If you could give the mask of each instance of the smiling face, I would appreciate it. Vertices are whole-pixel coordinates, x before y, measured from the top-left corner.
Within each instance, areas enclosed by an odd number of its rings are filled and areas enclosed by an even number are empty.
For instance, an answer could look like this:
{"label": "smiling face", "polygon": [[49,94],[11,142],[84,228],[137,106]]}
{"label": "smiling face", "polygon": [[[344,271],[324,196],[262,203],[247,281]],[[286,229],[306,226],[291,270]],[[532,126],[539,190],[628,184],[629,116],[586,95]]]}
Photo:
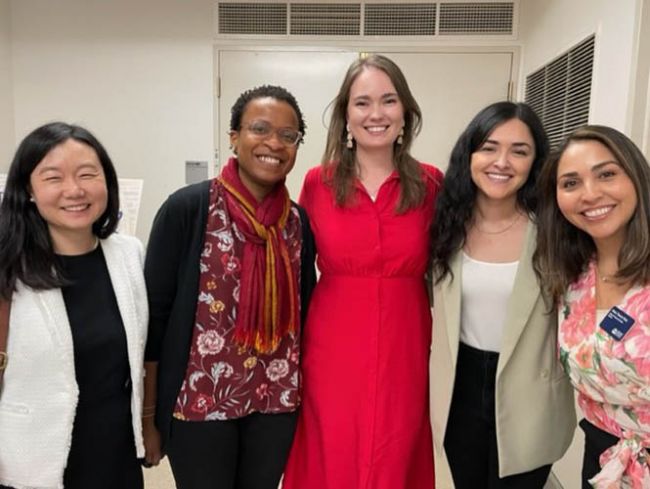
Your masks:
{"label": "smiling face", "polygon": [[404,125],[404,109],[395,87],[387,74],[382,70],[372,67],[368,67],[362,70],[350,87],[349,99],[347,109],[347,122],[349,130],[356,142],[357,148],[364,150],[375,149],[391,149]]}
{"label": "smiling face", "polygon": [[637,195],[633,182],[607,147],[597,140],[572,141],[563,153],[559,161],[557,171],[557,201],[559,209],[569,222],[591,236],[597,247],[612,245],[619,248],[623,244],[627,231],[627,226],[637,207]]}
{"label": "smiling face", "polygon": [[[242,182],[255,198],[260,202],[273,189],[278,182],[282,181],[294,166],[297,153],[297,145],[289,142],[283,135],[285,129],[298,132],[298,118],[293,108],[286,102],[269,97],[255,98],[247,103],[242,116],[239,130],[230,132],[230,140],[239,162],[239,175]],[[270,134],[262,136],[255,129],[261,123],[271,127]]]}
{"label": "smiling face", "polygon": [[535,144],[530,130],[526,124],[520,120],[515,118],[502,123],[496,127],[471,156],[470,166],[472,179],[478,190],[477,198],[491,200],[510,200],[515,203],[518,190],[525,184],[535,157]]}
{"label": "smiling face", "polygon": [[89,146],[73,139],[69,139],[50,150],[34,169],[30,177],[30,194],[42,218],[46,221],[53,243],[55,251],[63,251],[70,248],[69,243],[83,244],[95,242],[91,225],[106,211],[108,195],[104,172],[95,150]]}

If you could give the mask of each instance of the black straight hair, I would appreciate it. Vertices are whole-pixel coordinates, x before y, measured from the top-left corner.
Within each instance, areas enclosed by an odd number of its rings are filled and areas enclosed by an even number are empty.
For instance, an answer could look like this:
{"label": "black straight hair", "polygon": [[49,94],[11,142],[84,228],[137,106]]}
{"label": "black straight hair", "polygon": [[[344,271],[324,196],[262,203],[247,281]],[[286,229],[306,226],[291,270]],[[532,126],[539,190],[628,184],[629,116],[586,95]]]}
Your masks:
{"label": "black straight hair", "polygon": [[0,211],[0,298],[7,300],[16,288],[17,280],[38,291],[60,287],[66,283],[55,255],[47,224],[30,198],[30,177],[35,168],[53,148],[71,139],[91,147],[96,153],[104,172],[107,188],[107,208],[92,226],[93,233],[99,238],[104,239],[116,230],[119,218],[119,192],[117,175],[113,164],[104,147],[90,132],[82,127],[61,122],[52,122],[39,127],[27,135],[19,145],[9,169]]}

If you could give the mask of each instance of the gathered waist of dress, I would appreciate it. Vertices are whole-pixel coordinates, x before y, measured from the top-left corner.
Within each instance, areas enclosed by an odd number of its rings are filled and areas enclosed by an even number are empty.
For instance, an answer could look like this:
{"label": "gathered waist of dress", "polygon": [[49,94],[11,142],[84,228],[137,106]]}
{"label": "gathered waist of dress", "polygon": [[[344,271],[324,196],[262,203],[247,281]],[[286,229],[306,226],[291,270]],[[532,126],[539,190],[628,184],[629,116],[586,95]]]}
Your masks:
{"label": "gathered waist of dress", "polygon": [[395,281],[403,281],[420,283],[424,283],[424,277],[421,275],[393,275],[371,274],[363,274],[322,272],[320,278],[321,281],[326,280],[345,280],[368,281],[386,280]]}

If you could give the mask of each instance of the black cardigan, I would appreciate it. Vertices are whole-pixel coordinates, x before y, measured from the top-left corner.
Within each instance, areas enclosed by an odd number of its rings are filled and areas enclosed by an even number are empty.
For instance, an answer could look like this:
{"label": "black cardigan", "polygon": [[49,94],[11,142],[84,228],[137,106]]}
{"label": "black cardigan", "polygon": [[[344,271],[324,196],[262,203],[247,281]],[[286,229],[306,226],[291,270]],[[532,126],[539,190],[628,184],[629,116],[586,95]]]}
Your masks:
{"label": "black cardigan", "polygon": [[[199,262],[203,246],[208,212],[210,180],[206,180],[183,188],[173,193],[161,207],[155,217],[148,244],[144,270],[147,288],[150,316],[148,337],[144,360],[158,362],[157,400],[156,407],[156,425],[162,435],[163,448],[168,440],[174,405],[186,372],[193,330],[200,281]],[[314,240],[306,214],[302,208],[293,204],[299,211],[303,233],[303,243],[301,253],[301,324],[304,324],[310,297],[316,281],[314,264],[315,252]]]}

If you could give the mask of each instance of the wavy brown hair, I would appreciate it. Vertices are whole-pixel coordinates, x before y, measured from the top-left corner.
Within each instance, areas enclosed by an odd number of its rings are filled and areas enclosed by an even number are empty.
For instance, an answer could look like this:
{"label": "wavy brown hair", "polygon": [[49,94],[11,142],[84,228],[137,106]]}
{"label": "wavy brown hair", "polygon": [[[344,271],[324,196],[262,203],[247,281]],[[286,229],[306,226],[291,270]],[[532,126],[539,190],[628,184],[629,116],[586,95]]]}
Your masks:
{"label": "wavy brown hair", "polygon": [[549,303],[554,304],[560,300],[570,285],[578,279],[596,253],[595,243],[588,234],[572,225],[562,214],[557,204],[557,171],[560,159],[569,145],[581,141],[596,141],[605,146],[613,155],[618,163],[632,181],[637,197],[637,206],[627,226],[627,236],[618,256],[619,271],[615,275],[615,279],[636,284],[650,284],[650,169],[644,155],[629,138],[615,129],[606,126],[588,125],[575,130],[550,157],[543,167],[538,182],[539,198],[537,248],[533,257],[533,265]]}
{"label": "wavy brown hair", "polygon": [[349,204],[354,182],[357,175],[356,144],[351,149],[346,147],[347,126],[347,110],[351,85],[364,69],[373,68],[381,70],[389,77],[395,88],[404,109],[404,132],[402,145],[394,144],[393,163],[400,178],[400,197],[396,211],[402,213],[420,205],[425,197],[426,187],[420,165],[409,153],[413,140],[421,129],[422,117],[420,108],[413,96],[401,70],[393,61],[383,55],[373,54],[354,61],[348,69],[336,98],[332,102],[332,113],[329,126],[327,140],[322,162],[325,169],[326,181],[333,186],[337,205],[342,206]]}

